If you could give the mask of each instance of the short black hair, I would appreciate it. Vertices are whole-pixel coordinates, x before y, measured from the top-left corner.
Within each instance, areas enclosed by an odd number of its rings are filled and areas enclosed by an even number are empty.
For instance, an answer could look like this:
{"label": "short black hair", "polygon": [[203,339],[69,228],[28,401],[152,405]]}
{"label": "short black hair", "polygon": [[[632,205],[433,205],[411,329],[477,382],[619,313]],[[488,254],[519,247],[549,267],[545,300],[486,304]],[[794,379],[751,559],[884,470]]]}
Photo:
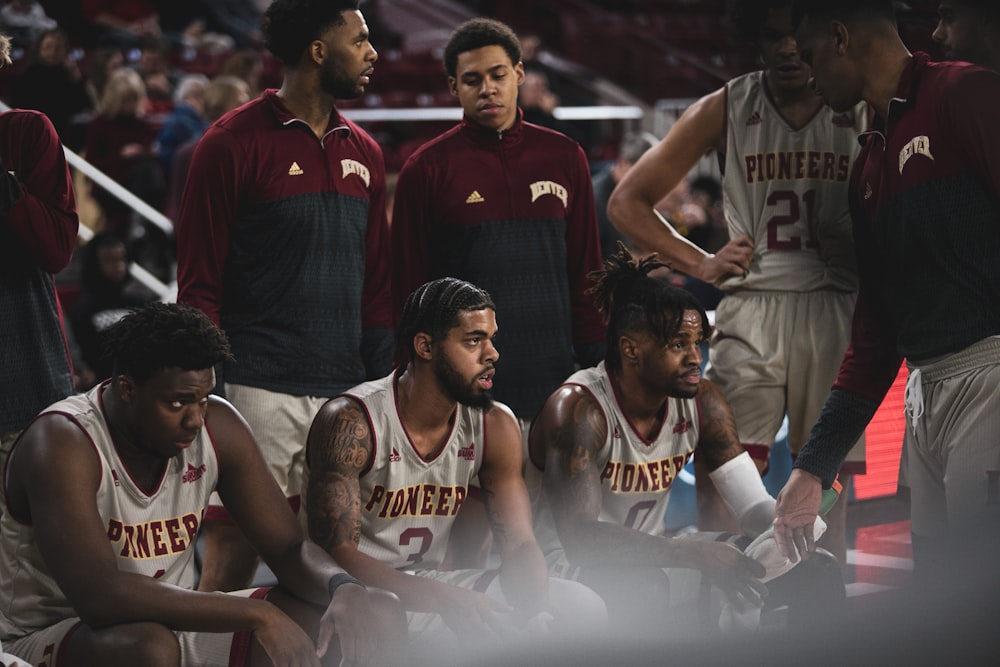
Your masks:
{"label": "short black hair", "polygon": [[444,49],[444,65],[446,73],[452,77],[456,76],[458,58],[460,54],[488,46],[500,46],[505,50],[514,66],[521,61],[521,51],[520,42],[517,36],[509,26],[497,20],[485,18],[476,18],[465,22],[457,27],[451,35]]}
{"label": "short black hair", "polygon": [[726,11],[726,24],[729,29],[731,38],[737,43],[756,44],[762,29],[767,19],[769,10],[784,8],[793,4],[793,0],[728,0]]}
{"label": "short black hair", "polygon": [[321,36],[328,28],[346,23],[342,12],[359,10],[360,0],[275,0],[266,10],[263,19],[263,29],[266,47],[287,66],[293,66],[297,64],[310,43]]}
{"label": "short black hair", "polygon": [[650,334],[663,343],[672,339],[679,332],[685,310],[695,310],[700,314],[703,338],[707,339],[710,333],[710,325],[704,308],[690,292],[670,285],[666,280],[649,276],[650,271],[667,266],[651,255],[639,261],[633,257],[620,241],[619,250],[604,261],[604,270],[591,272],[589,276],[595,285],[587,291],[594,295],[595,304],[605,317],[608,324],[605,363],[609,371],[619,372],[622,366],[618,342],[622,335],[641,332]]}
{"label": "short black hair", "polygon": [[399,358],[404,361],[412,359],[414,355],[413,340],[417,333],[427,333],[434,341],[446,338],[449,330],[458,325],[458,317],[460,312],[480,310],[487,308],[496,310],[493,300],[487,292],[466,281],[451,277],[446,277],[426,283],[409,295],[405,302],[397,332],[397,350]]}
{"label": "short black hair", "polygon": [[795,0],[793,4],[793,24],[798,27],[806,17],[817,19],[871,19],[875,18],[888,20],[894,23],[896,18],[896,3],[891,0]]}
{"label": "short black hair", "polygon": [[224,333],[201,311],[187,305],[153,302],[131,312],[105,331],[104,344],[114,368],[113,376],[127,375],[140,385],[162,368],[179,368],[186,371],[207,369],[231,358],[230,346]]}

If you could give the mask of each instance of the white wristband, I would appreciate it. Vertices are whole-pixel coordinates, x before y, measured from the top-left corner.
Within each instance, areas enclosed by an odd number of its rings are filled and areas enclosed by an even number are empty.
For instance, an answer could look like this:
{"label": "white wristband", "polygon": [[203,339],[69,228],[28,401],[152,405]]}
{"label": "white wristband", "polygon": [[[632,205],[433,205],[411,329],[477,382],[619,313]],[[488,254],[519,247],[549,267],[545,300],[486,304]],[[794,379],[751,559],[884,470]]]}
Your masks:
{"label": "white wristband", "polygon": [[768,494],[757,468],[747,452],[743,452],[708,474],[728,508],[737,519],[743,532],[755,538],[770,527],[774,517],[775,499]]}

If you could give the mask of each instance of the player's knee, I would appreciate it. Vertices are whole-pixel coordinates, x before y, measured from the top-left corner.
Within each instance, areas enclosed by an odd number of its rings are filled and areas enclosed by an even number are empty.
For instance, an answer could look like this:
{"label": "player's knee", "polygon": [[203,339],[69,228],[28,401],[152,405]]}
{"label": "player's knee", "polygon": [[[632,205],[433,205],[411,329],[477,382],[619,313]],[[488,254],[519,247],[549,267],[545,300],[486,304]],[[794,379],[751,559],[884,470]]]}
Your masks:
{"label": "player's knee", "polygon": [[177,637],[170,629],[161,624],[149,622],[147,623],[134,623],[116,626],[94,633],[95,645],[98,655],[108,656],[104,664],[125,664],[142,665],[146,667],[178,667],[181,663],[181,651]]}

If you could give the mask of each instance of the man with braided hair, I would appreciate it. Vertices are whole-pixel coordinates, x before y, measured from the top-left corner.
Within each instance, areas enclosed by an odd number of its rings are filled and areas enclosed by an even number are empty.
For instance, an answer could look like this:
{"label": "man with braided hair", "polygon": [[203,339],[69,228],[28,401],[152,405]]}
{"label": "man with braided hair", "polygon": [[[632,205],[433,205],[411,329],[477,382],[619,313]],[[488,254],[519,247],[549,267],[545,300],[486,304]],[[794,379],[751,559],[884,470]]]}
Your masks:
{"label": "man with braided hair", "polygon": [[[33,664],[171,666],[400,664],[406,622],[397,598],[383,591],[368,591],[304,535],[267,468],[248,426],[229,403],[210,394],[215,382],[213,366],[229,358],[228,340],[206,315],[190,307],[156,303],[128,315],[106,333],[114,370],[111,378],[84,395],[69,397],[45,409],[14,444],[5,473],[6,512],[0,533],[0,634],[5,650]],[[215,489],[278,578],[278,587],[225,594],[196,592],[195,546],[210,495]]]}
{"label": "man with braided hair", "polygon": [[[549,580],[543,556],[532,532],[529,498],[521,474],[521,437],[518,423],[509,408],[491,399],[498,352],[493,342],[498,330],[493,301],[487,292],[457,278],[443,278],[422,285],[405,300],[397,335],[397,346],[405,349],[410,361],[385,378],[363,384],[324,404],[314,421],[307,444],[307,482],[306,507],[310,536],[363,582],[396,592],[411,614],[410,633],[422,651],[424,642],[433,637],[436,650],[450,649],[456,640],[494,646],[489,637],[504,636],[516,626],[536,628],[551,619],[551,629],[590,629],[606,620],[603,604],[596,594],[575,582]],[[500,570],[442,570],[453,524],[474,480],[479,484],[501,560]],[[454,636],[440,633],[448,627]]]}
{"label": "man with braided hair", "polygon": [[[716,619],[717,611],[709,611],[709,618],[695,612],[706,583],[718,588],[737,612],[760,607],[765,590],[761,579],[772,579],[788,570],[788,559],[775,559],[775,544],[767,535],[746,546],[770,527],[775,501],[766,491],[751,458],[741,447],[730,407],[715,384],[702,378],[700,345],[710,332],[706,314],[693,296],[647,274],[664,265],[651,256],[638,262],[620,245],[620,251],[605,261],[606,270],[593,274],[595,301],[609,322],[605,361],[595,368],[578,371],[551,395],[534,423],[529,439],[530,462],[526,474],[536,505],[536,532],[552,573],[581,581],[605,597],[613,624],[638,635],[668,632],[686,633]],[[663,535],[663,519],[675,477],[695,451],[705,459],[713,482],[744,532],[744,540],[706,533],[695,536],[713,539],[673,538]],[[842,599],[845,592],[835,558],[813,560],[817,577],[823,572]],[[734,543],[747,548],[746,556]],[[819,518],[817,528],[826,528]]]}

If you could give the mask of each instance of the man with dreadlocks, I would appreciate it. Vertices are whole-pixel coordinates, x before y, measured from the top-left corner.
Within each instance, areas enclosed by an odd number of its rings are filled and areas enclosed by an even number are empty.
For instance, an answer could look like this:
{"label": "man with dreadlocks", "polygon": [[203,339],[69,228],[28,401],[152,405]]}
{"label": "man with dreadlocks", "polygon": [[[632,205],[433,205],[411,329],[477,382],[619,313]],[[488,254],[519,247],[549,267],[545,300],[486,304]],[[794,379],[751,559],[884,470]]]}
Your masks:
{"label": "man with dreadlocks", "polygon": [[[552,621],[552,629],[603,625],[606,618],[603,602],[593,592],[572,581],[549,580],[543,556],[533,534],[529,498],[521,474],[522,442],[518,423],[509,408],[491,400],[495,367],[499,354],[493,342],[498,330],[494,303],[487,292],[457,278],[443,278],[422,285],[406,299],[397,333],[400,357],[410,361],[385,378],[365,383],[326,403],[315,418],[308,438],[306,510],[310,536],[363,582],[395,592],[411,612],[410,621],[410,633],[420,651],[433,636],[436,650],[453,648],[453,639],[471,642],[472,648],[517,626],[536,628],[538,620]],[[441,570],[455,518],[477,477],[502,564],[497,570]],[[440,633],[449,627],[454,637]]]}
{"label": "man with dreadlocks", "polygon": [[[248,426],[229,403],[210,394],[215,383],[214,366],[230,357],[229,341],[207,316],[191,307],[157,303],[130,314],[106,332],[114,369],[112,377],[86,394],[61,400],[42,412],[14,444],[6,470],[0,552],[0,636],[7,651],[35,665],[119,665],[168,666],[400,664],[405,619],[397,598],[383,591],[368,591],[305,537],[266,466]],[[195,592],[195,542],[214,488],[278,578],[278,587],[227,594]]]}
{"label": "man with dreadlocks", "polygon": [[[534,423],[529,440],[528,480],[536,505],[536,532],[552,573],[583,582],[604,597],[614,627],[648,637],[650,632],[688,634],[710,619],[722,623],[751,616],[755,623],[766,589],[762,582],[789,572],[789,560],[775,557],[777,547],[769,533],[775,502],[764,487],[753,461],[740,445],[731,409],[714,383],[701,378],[701,344],[710,333],[706,313],[693,296],[647,274],[664,265],[651,256],[637,262],[622,245],[620,251],[605,261],[605,270],[593,273],[595,301],[609,322],[605,360],[595,368],[578,371],[551,395]],[[742,536],[703,533],[688,539],[663,536],[663,521],[673,480],[696,450],[706,460],[714,484],[740,524]],[[836,560],[827,553],[807,566],[832,582],[834,595],[845,596]],[[803,574],[776,579],[774,588],[798,592]],[[714,602],[693,615],[691,605],[710,601]],[[703,598],[708,583],[721,592]],[[787,595],[772,595],[775,604]],[[817,530],[826,528],[817,516]]]}

